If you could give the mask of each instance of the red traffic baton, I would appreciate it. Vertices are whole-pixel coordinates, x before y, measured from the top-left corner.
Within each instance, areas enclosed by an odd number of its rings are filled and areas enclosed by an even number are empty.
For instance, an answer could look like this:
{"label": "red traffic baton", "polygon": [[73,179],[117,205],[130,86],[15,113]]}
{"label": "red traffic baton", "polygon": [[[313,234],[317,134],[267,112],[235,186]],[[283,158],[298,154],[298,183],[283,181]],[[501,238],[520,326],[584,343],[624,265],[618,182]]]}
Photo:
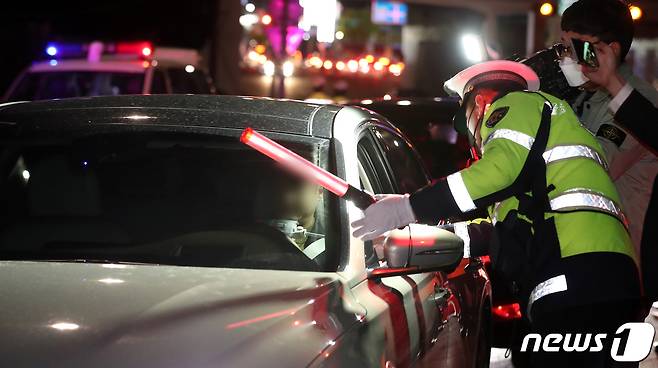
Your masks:
{"label": "red traffic baton", "polygon": [[283,166],[288,170],[301,177],[330,191],[339,197],[351,202],[360,209],[364,210],[376,201],[371,195],[351,185],[342,179],[314,164],[290,150],[257,132],[251,128],[245,128],[241,135],[240,141],[274,160]]}

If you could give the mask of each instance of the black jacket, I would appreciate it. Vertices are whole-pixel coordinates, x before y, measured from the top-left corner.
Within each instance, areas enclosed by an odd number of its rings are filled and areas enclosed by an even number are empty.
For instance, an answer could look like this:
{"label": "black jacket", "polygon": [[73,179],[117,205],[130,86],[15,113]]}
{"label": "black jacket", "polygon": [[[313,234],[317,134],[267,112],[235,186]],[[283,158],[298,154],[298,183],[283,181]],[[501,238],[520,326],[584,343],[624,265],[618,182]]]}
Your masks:
{"label": "black jacket", "polygon": [[625,127],[642,143],[647,147],[655,152],[658,152],[658,108],[652,104],[649,100],[640,94],[637,90],[633,90],[626,100],[621,105],[614,116],[616,121]]}

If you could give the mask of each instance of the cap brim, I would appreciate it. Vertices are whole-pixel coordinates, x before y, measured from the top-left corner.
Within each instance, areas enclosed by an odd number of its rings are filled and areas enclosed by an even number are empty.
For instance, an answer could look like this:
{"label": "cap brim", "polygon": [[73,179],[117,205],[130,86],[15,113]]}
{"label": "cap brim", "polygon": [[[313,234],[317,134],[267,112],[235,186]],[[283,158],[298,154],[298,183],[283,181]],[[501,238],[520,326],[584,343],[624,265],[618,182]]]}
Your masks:
{"label": "cap brim", "polygon": [[449,80],[444,83],[444,89],[451,95],[458,95],[463,98],[464,96],[464,90],[469,81],[479,75],[488,72],[495,71],[508,72],[513,73],[525,80],[527,87],[526,89],[530,91],[538,91],[540,86],[539,78],[535,72],[529,67],[521,63],[504,60],[496,60],[479,63],[463,70]]}

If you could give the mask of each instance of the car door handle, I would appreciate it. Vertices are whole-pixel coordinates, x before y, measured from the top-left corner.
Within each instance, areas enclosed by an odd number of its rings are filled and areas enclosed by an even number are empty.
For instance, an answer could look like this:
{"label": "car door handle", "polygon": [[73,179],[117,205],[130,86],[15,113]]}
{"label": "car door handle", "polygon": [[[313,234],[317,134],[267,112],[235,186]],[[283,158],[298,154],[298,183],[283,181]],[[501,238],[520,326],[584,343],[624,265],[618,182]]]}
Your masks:
{"label": "car door handle", "polygon": [[473,273],[478,272],[479,269],[483,268],[484,265],[482,261],[478,258],[471,258],[468,264],[464,267],[464,271],[467,273]]}
{"label": "car door handle", "polygon": [[434,300],[438,308],[441,309],[445,308],[449,299],[452,295],[450,289],[444,288],[437,285],[436,284],[435,289]]}

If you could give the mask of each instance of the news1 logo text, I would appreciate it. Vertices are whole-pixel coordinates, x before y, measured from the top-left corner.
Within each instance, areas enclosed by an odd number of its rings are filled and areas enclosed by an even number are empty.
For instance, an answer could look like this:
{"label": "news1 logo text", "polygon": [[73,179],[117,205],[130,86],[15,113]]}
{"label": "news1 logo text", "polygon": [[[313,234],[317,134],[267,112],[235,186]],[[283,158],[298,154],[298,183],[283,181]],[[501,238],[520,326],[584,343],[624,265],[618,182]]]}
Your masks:
{"label": "news1 logo text", "polygon": [[610,336],[604,333],[595,334],[591,333],[551,333],[543,337],[538,334],[532,333],[525,336],[522,343],[521,352],[531,351],[536,352],[540,351],[547,352],[601,352],[606,345],[607,339],[612,339],[611,356],[615,361],[626,362],[637,362],[646,358],[650,352],[653,342],[655,330],[651,324],[645,323],[625,323],[617,329],[614,335]]}

